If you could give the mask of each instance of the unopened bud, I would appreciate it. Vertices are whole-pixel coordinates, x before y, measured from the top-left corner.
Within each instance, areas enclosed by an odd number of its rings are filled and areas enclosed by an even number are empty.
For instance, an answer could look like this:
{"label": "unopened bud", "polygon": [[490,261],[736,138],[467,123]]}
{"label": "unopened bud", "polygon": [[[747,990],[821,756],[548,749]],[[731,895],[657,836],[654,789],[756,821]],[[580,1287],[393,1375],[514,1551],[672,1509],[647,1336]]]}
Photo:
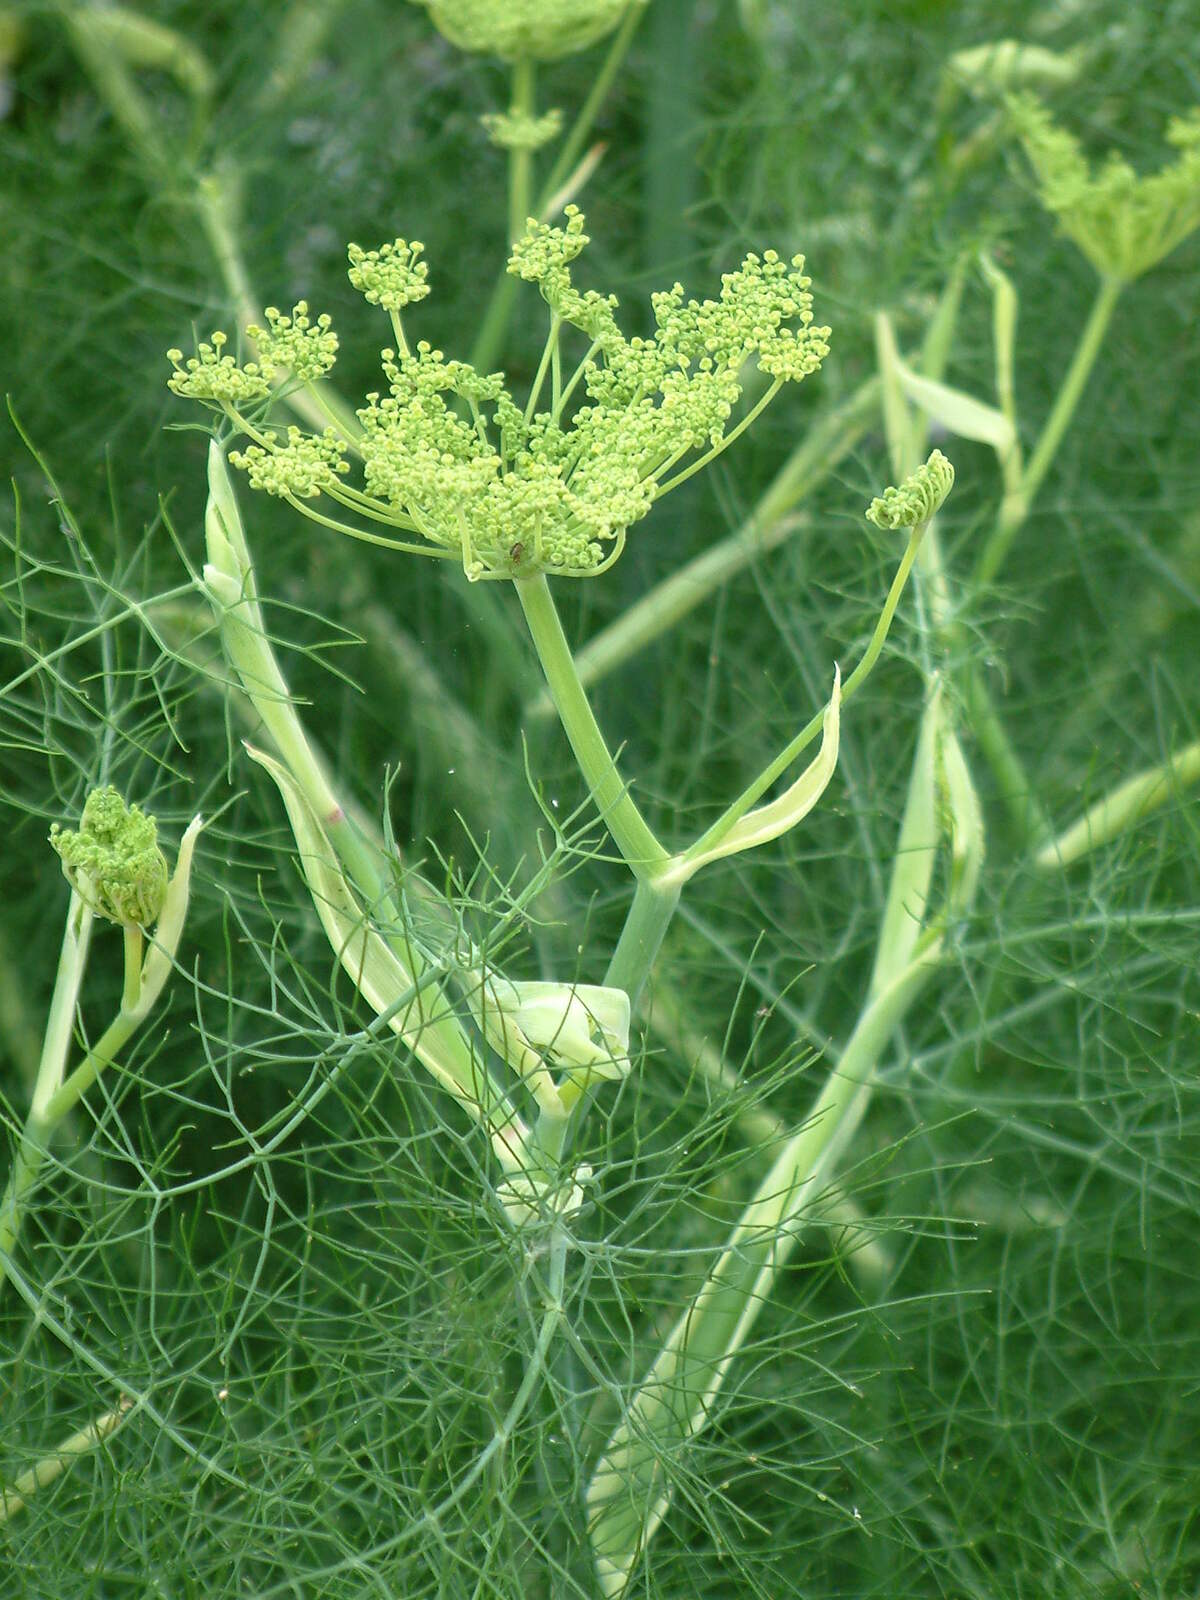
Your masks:
{"label": "unopened bud", "polygon": [[159,917],[167,890],[169,866],[157,842],[157,823],[135,806],[127,806],[117,790],[110,786],[93,790],[86,799],[78,831],[52,826],[49,841],[62,860],[64,874],[82,900],[97,914],[124,926],[152,927]]}

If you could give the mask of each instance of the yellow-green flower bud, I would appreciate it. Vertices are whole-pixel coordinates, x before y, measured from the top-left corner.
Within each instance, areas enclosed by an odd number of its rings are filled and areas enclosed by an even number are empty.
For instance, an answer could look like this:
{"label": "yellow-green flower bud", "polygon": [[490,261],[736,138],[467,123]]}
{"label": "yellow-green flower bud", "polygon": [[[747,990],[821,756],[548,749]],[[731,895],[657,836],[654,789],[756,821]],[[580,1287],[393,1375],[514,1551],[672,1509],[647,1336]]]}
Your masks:
{"label": "yellow-green flower bud", "polygon": [[[427,7],[433,24],[454,45],[464,50],[495,55],[506,61],[530,60],[547,61],[584,49],[612,31],[629,8],[631,0],[413,0]],[[632,0],[635,5],[645,0]]]}
{"label": "yellow-green flower bud", "polygon": [[86,800],[78,831],[65,830],[54,824],[49,841],[62,859],[64,873],[78,895],[94,912],[124,926],[152,927],[160,916],[167,890],[168,870],[166,859],[157,844],[157,823],[135,806],[127,806],[115,787],[94,789]]}
{"label": "yellow-green flower bud", "polygon": [[1033,170],[1043,205],[1056,216],[1064,233],[1072,239],[1102,276],[1127,283],[1146,273],[1200,226],[1200,106],[1168,122],[1167,140],[1179,154],[1156,172],[1141,176],[1116,154],[1097,167],[1092,167],[1075,137],[1056,124],[1043,104],[1031,93],[1008,96],[1009,116]]}
{"label": "yellow-green flower bud", "polygon": [[873,499],[865,514],[879,528],[887,530],[915,526],[928,522],[937,512],[947,497],[954,483],[954,468],[940,450],[935,449],[926,462],[907,477],[899,487],[888,487],[883,496]]}

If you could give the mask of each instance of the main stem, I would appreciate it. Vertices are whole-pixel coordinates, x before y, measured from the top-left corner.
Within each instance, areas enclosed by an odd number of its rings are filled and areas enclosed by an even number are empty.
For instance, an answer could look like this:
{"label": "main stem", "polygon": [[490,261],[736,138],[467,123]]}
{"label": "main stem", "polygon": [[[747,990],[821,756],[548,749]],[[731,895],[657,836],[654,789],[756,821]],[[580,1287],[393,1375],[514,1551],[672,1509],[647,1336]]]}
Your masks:
{"label": "main stem", "polygon": [[605,976],[605,985],[625,990],[635,1011],[663,939],[678,905],[681,887],[679,883],[663,884],[652,876],[638,880],[633,902]]}
{"label": "main stem", "polygon": [[544,574],[515,580],[515,587],[558,714],[595,803],[627,863],[639,882],[652,878],[656,872],[670,857],[647,823],[633,799],[602,734],[581,682]]}
{"label": "main stem", "polygon": [[[637,882],[634,899],[606,975],[606,985],[625,990],[635,1008],[679,899],[680,885],[661,881],[671,857],[650,828],[633,799],[602,734],[579,676],[545,577],[541,574],[514,582],[555,707],[593,799]],[[591,1096],[586,1092],[566,1118],[543,1113],[537,1124],[537,1141],[550,1165],[559,1162],[582,1121]]]}

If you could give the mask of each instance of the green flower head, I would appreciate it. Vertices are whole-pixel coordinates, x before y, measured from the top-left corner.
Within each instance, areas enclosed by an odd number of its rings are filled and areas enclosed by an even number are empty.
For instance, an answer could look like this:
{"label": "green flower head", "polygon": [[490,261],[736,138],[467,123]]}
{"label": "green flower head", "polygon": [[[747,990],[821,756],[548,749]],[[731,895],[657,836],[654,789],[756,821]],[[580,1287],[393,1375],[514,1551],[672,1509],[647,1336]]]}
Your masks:
{"label": "green flower head", "polygon": [[64,874],[82,900],[97,914],[124,926],[151,927],[158,919],[168,887],[168,865],[157,843],[157,824],[136,806],[127,806],[115,787],[93,789],[85,803],[78,832],[51,826],[50,843],[62,859]]}
{"label": "green flower head", "polygon": [[185,359],[180,349],[167,350],[167,356],[175,369],[167,384],[177,396],[222,405],[245,406],[263,400],[269,393],[269,384],[256,362],[239,366],[233,356],[223,353],[229,338],[223,331],[216,331],[210,336],[211,342],[198,343],[196,356]]}
{"label": "green flower head", "polygon": [[246,330],[249,337],[256,341],[262,364],[268,368],[283,367],[300,381],[311,381],[322,376],[334,365],[338,344],[337,335],[331,331],[331,319],[328,314],[321,314],[314,323],[309,316],[307,303],[302,300],[294,306],[291,316],[286,316],[273,306],[265,308],[267,329],[251,324]]}
{"label": "green flower head", "polygon": [[349,244],[348,255],[351,264],[348,275],[352,285],[362,293],[369,303],[376,304],[390,311],[397,311],[426,297],[430,291],[427,283],[428,265],[419,260],[425,246],[419,242],[399,238],[382,246],[377,250],[364,251],[358,244]]}
{"label": "green flower head", "polygon": [[[630,6],[631,0],[413,0],[427,7],[432,22],[453,45],[464,50],[491,54],[509,62],[521,60],[548,61],[584,49],[612,31]],[[643,4],[646,0],[632,0],[633,4]]]}
{"label": "green flower head", "polygon": [[926,462],[909,475],[899,487],[888,487],[882,496],[873,500],[865,513],[868,519],[881,529],[890,530],[915,527],[928,522],[938,511],[950,492],[954,482],[954,468],[940,450],[935,449]]}
{"label": "green flower head", "polygon": [[1155,173],[1141,176],[1123,159],[1113,154],[1094,171],[1075,137],[1055,123],[1045,105],[1030,93],[1008,97],[1011,120],[1033,169],[1042,204],[1057,217],[1063,232],[1074,241],[1101,275],[1128,283],[1150,270],[1200,225],[1200,107],[1170,121],[1165,137],[1180,152],[1175,160]]}
{"label": "green flower head", "polygon": [[505,113],[491,113],[482,117],[481,122],[491,142],[498,147],[513,150],[537,150],[552,140],[561,132],[563,120],[561,111],[552,109],[538,117],[516,110]]}
{"label": "green flower head", "polygon": [[[538,572],[574,577],[595,576],[620,556],[629,528],[646,516],[655,502],[723,451],[783,387],[816,371],[828,349],[829,328],[816,326],[803,258],[753,253],[724,277],[716,299],[690,299],[680,283],[650,299],[654,330],[649,337],[627,337],[618,324],[616,297],[576,286],[572,273],[588,242],[581,211],[568,205],[559,225],[532,220],[512,249],[507,271],[536,288],[548,311],[547,344],[529,395],[521,403],[507,390],[503,373],[484,373],[407,334],[402,319],[430,293],[420,243],[397,239],[372,251],[350,246],[350,279],[367,300],[388,312],[393,341],[382,351],[383,384],[356,413],[362,428],[351,443],[361,465],[361,485],[348,479],[347,438],[332,428],[317,436],[292,425],[282,434],[242,416],[235,388],[252,369],[219,366],[216,383],[203,349],[171,386],[222,411],[252,442],[228,457],[260,489],[351,535],[405,550],[459,559],[470,579],[522,578]],[[262,358],[303,378],[325,371],[336,345],[325,318],[310,322],[303,300],[289,318],[269,312]],[[739,416],[745,369],[752,363],[770,379],[756,405]],[[309,507],[317,497],[349,514],[349,522]]]}

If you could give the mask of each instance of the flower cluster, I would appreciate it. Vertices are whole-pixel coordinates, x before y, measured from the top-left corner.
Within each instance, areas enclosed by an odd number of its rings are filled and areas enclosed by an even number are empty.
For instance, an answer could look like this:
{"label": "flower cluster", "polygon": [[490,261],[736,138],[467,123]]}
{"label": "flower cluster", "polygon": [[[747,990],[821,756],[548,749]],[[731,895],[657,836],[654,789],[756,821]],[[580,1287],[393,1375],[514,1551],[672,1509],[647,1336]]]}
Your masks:
{"label": "flower cluster", "polygon": [[348,256],[351,264],[348,275],[353,286],[370,302],[395,313],[429,295],[427,280],[429,265],[418,260],[425,247],[420,243],[397,239],[383,245],[377,250],[364,251],[356,243],[348,246]]}
{"label": "flower cluster", "polygon": [[337,475],[349,472],[349,464],[343,459],[348,447],[332,428],[319,435],[308,435],[296,426],[289,426],[285,443],[281,443],[274,430],[268,430],[264,436],[265,446],[253,445],[243,452],[231,451],[230,462],[247,473],[251,488],[279,497],[313,498],[337,485]]}
{"label": "flower cluster", "polygon": [[62,860],[64,874],[82,900],[97,914],[124,926],[150,927],[158,920],[169,884],[167,862],[157,843],[157,822],[134,805],[128,807],[115,787],[93,789],[85,802],[78,832],[52,825],[49,841]]}
{"label": "flower cluster", "polygon": [[180,349],[168,349],[167,356],[175,369],[167,384],[171,390],[182,397],[240,408],[264,399],[269,394],[269,385],[257,362],[239,366],[234,357],[223,353],[228,340],[225,332],[217,331],[210,336],[212,342],[200,342],[196,355],[185,362]]}
{"label": "flower cluster", "polygon": [[1155,173],[1142,177],[1123,159],[1113,154],[1094,172],[1075,137],[1057,125],[1044,105],[1031,94],[1010,97],[1008,103],[1013,124],[1035,173],[1043,205],[1057,217],[1064,232],[1076,243],[1102,276],[1129,282],[1151,269],[1200,225],[1200,107],[1169,121],[1166,138],[1180,152],[1176,160]]}
{"label": "flower cluster", "polygon": [[[783,386],[816,370],[827,351],[828,329],[815,325],[803,258],[752,254],[724,278],[717,299],[691,300],[679,284],[651,298],[655,330],[650,337],[627,338],[616,321],[616,297],[575,287],[571,270],[588,243],[581,212],[568,206],[561,227],[531,220],[507,263],[510,274],[536,285],[550,312],[549,337],[532,391],[523,407],[506,391],[503,374],[484,374],[403,333],[399,313],[429,293],[421,244],[400,240],[369,252],[350,246],[350,279],[367,299],[389,311],[396,342],[382,352],[386,389],[370,393],[358,414],[362,434],[351,441],[330,430],[317,437],[291,426],[284,439],[241,416],[238,384],[261,393],[258,368],[220,361],[220,381],[187,386],[203,359],[170,386],[216,406],[252,440],[229,458],[257,487],[300,506],[322,493],[356,515],[420,538],[419,549],[460,558],[470,578],[516,577],[541,571],[580,577],[601,571],[621,552],[628,528],[647,514],[654,501],[722,451]],[[290,367],[297,377],[318,376],[332,360],[337,343],[326,316],[312,322],[302,301],[289,319],[269,312],[270,332],[262,336],[264,361]],[[736,423],[745,366],[752,361],[770,380],[761,398]],[[348,447],[362,460],[362,489],[343,481]],[[580,351],[566,360],[571,339]]]}
{"label": "flower cluster", "polygon": [[307,302],[301,300],[296,304],[290,318],[271,305],[264,310],[268,329],[253,324],[247,327],[247,335],[256,342],[262,367],[284,368],[302,382],[312,381],[324,375],[334,366],[338,345],[337,336],[331,330],[331,319],[328,314],[319,315],[315,324],[309,319]]}
{"label": "flower cluster", "polygon": [[413,0],[427,7],[434,25],[456,48],[495,55],[506,61],[530,60],[547,61],[584,49],[614,29],[631,4],[641,4],[644,0]]}
{"label": "flower cluster", "polygon": [[500,148],[515,150],[536,150],[548,143],[561,132],[563,121],[561,110],[552,109],[537,117],[515,109],[508,112],[486,114],[480,120],[492,143]]}
{"label": "flower cluster", "polygon": [[940,450],[935,449],[926,462],[909,475],[899,487],[888,487],[882,496],[873,499],[865,514],[877,527],[886,530],[916,527],[929,521],[937,512],[949,494],[954,482],[954,467]]}

